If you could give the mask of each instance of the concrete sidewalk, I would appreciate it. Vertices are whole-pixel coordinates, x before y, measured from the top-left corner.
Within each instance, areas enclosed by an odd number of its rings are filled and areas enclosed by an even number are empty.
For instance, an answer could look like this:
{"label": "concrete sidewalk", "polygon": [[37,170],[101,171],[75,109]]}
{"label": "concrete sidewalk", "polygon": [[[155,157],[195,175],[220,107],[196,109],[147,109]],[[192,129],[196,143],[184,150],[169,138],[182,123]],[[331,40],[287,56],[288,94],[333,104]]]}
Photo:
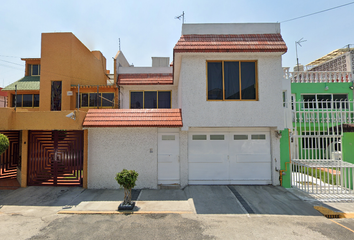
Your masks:
{"label": "concrete sidewalk", "polygon": [[131,211],[118,211],[118,206],[122,202],[125,192],[121,189],[104,189],[100,190],[84,189],[77,187],[32,187],[22,188],[15,190],[0,190],[0,212],[14,213],[24,211],[30,211],[39,207],[49,207],[53,212],[63,214],[154,214],[165,213],[188,214],[228,214],[244,216],[257,215],[280,215],[303,216],[321,216],[320,209],[315,210],[314,206],[318,206],[336,209],[342,209],[344,213],[350,213],[354,212],[354,203],[336,203],[332,206],[300,198],[284,188],[269,185],[267,186],[188,186],[184,189],[162,189],[156,190],[146,189],[135,191],[133,199],[136,203],[136,207]]}

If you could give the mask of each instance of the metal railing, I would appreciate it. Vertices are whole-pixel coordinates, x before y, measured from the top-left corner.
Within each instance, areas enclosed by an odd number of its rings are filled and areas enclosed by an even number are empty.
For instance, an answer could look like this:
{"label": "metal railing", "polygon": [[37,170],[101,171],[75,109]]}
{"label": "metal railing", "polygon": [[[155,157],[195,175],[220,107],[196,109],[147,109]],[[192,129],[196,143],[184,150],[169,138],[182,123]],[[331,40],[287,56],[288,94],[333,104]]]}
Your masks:
{"label": "metal railing", "polygon": [[[344,130],[354,122],[354,102],[346,100],[315,100],[284,103],[287,117],[292,119],[292,126],[287,126],[291,130],[291,140],[290,147],[292,163],[291,168],[292,187],[296,188],[310,194],[319,194],[331,196],[342,194],[347,195],[354,199],[354,193],[353,189],[354,185],[354,164],[347,161],[342,157],[342,139]],[[349,158],[354,156],[345,156]]]}
{"label": "metal railing", "polygon": [[292,179],[292,187],[296,187],[298,189],[310,194],[324,194],[328,195],[339,194],[354,194],[353,185],[354,187],[354,181],[353,177],[354,171],[354,165],[340,160],[294,160],[291,167],[292,173],[291,175]]}
{"label": "metal railing", "polygon": [[340,71],[342,72],[336,71],[302,71],[290,72],[288,68],[284,68],[284,78],[286,79],[290,79],[291,83],[321,83],[319,82],[326,83],[332,83],[351,82],[353,81],[352,74],[351,72],[347,71]]}

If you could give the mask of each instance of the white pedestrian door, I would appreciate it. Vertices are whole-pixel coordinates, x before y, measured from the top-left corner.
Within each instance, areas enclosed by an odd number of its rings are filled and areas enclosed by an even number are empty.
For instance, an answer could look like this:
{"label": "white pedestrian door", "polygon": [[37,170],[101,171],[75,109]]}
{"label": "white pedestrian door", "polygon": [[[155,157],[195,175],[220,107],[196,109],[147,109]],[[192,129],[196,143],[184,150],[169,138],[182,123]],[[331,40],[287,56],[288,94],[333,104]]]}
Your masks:
{"label": "white pedestrian door", "polygon": [[180,184],[180,178],[179,155],[179,133],[158,133],[158,184],[168,185],[175,184]]}

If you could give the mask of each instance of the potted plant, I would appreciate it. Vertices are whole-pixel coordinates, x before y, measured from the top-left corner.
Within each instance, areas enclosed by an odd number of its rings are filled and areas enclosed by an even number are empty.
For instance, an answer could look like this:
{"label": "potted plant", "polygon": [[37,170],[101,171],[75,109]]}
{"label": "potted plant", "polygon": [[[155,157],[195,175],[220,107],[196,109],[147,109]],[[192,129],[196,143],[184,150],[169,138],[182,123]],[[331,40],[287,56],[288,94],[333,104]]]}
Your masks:
{"label": "potted plant", "polygon": [[132,170],[123,169],[121,172],[117,173],[116,177],[115,178],[119,185],[124,188],[124,198],[123,202],[119,205],[118,210],[131,210],[135,207],[135,202],[131,203],[131,189],[135,187],[138,174],[136,171]]}
{"label": "potted plant", "polygon": [[7,149],[9,146],[9,141],[8,137],[3,134],[0,134],[0,155],[4,153]]}

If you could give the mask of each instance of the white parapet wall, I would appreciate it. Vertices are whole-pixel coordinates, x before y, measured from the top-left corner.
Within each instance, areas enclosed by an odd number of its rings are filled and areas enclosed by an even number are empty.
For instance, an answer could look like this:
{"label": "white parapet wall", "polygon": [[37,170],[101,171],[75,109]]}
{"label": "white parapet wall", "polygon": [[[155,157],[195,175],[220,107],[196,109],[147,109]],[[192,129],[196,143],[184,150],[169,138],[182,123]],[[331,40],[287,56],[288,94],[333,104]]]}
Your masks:
{"label": "white parapet wall", "polygon": [[280,23],[212,23],[208,24],[183,24],[182,29],[182,35],[197,34],[265,34],[280,33]]}

